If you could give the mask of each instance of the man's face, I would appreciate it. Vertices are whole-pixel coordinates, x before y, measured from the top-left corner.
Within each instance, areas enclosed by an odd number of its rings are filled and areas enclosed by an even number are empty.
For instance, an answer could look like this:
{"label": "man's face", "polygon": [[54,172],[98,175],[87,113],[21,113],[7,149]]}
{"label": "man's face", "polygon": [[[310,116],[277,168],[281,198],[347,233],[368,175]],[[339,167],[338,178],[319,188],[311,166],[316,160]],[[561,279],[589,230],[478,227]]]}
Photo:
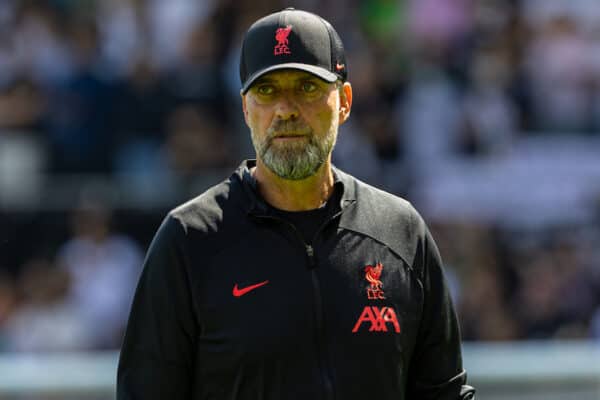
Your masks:
{"label": "man's face", "polygon": [[341,103],[347,104],[344,89],[340,89],[335,83],[329,83],[309,73],[296,70],[283,70],[268,73],[255,82],[243,98],[243,105],[246,122],[251,131],[252,140],[258,157],[273,173],[284,179],[293,180],[301,180],[314,175],[330,156],[336,140],[338,127],[347,117],[348,113],[342,110]]}

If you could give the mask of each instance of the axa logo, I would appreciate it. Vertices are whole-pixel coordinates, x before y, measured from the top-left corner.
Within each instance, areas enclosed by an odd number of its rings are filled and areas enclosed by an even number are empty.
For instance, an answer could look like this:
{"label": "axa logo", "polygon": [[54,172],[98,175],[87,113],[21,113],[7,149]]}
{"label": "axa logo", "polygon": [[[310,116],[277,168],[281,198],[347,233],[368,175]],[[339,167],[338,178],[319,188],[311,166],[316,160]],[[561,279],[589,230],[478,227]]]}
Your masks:
{"label": "axa logo", "polygon": [[369,265],[365,266],[365,276],[366,280],[371,284],[367,289],[367,295],[368,299],[372,300],[377,299],[385,299],[384,294],[382,287],[383,284],[380,278],[383,269],[383,265],[377,262],[375,266]]}
{"label": "axa logo", "polygon": [[288,38],[290,33],[292,29],[292,25],[289,25],[284,28],[278,28],[275,34],[275,38],[277,43],[274,47],[274,55],[291,54],[290,48],[288,46],[289,42]]}
{"label": "axa logo", "polygon": [[387,323],[391,324],[390,329],[393,329],[396,333],[400,333],[400,326],[394,309],[390,307],[384,307],[380,308],[375,306],[366,306],[352,330],[355,334],[360,328],[363,323],[370,323],[369,332],[388,332],[388,328]]}

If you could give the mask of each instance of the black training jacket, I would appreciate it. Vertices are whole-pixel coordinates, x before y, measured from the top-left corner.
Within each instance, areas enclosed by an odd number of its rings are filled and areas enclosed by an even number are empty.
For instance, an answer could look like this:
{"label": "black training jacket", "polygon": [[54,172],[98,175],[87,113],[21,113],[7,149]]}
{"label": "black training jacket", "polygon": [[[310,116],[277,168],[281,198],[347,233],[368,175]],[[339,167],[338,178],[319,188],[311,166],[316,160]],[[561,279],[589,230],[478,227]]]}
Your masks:
{"label": "black training jacket", "polygon": [[444,280],[439,253],[421,217],[407,201],[370,186],[334,168],[336,190],[342,191],[338,212],[325,222],[311,243],[306,243],[292,225],[273,216],[258,194],[249,169],[255,161],[245,161],[230,178],[187,203],[171,211],[159,229],[149,249],[135,297],[119,361],[117,385],[117,400],[189,399],[206,400],[346,400],[350,399],[405,400],[448,400],[471,399],[475,390],[465,385],[467,377],[462,367],[459,331],[450,296]]}

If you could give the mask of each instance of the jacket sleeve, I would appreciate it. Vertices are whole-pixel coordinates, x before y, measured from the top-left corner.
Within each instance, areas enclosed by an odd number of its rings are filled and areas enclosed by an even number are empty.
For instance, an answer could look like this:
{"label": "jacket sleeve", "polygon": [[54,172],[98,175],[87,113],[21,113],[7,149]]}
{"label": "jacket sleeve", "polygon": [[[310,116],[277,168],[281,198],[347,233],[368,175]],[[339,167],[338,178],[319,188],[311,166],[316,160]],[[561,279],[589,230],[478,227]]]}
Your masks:
{"label": "jacket sleeve", "polygon": [[416,344],[409,369],[407,398],[425,400],[473,400],[475,391],[472,387],[466,385],[466,373],[463,368],[462,361],[460,335],[457,318],[447,285],[443,275],[441,258],[436,244],[421,219],[420,239],[416,250],[415,269],[420,272],[424,296],[423,311]]}
{"label": "jacket sleeve", "polygon": [[179,221],[169,216],[163,222],[150,246],[134,298],[120,356],[117,375],[117,400],[191,399],[195,352],[195,341],[197,326],[188,276],[188,267],[186,258],[182,250],[185,237],[185,232]]}

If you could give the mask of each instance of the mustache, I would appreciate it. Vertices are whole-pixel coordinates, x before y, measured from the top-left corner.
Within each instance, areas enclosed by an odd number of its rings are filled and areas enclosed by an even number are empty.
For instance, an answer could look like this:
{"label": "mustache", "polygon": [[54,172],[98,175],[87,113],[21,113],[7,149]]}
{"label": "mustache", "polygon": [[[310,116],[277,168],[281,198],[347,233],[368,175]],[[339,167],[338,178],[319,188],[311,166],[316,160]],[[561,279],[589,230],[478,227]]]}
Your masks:
{"label": "mustache", "polygon": [[312,134],[312,129],[304,121],[298,120],[276,120],[267,130],[267,135],[269,139],[282,136],[306,136]]}

